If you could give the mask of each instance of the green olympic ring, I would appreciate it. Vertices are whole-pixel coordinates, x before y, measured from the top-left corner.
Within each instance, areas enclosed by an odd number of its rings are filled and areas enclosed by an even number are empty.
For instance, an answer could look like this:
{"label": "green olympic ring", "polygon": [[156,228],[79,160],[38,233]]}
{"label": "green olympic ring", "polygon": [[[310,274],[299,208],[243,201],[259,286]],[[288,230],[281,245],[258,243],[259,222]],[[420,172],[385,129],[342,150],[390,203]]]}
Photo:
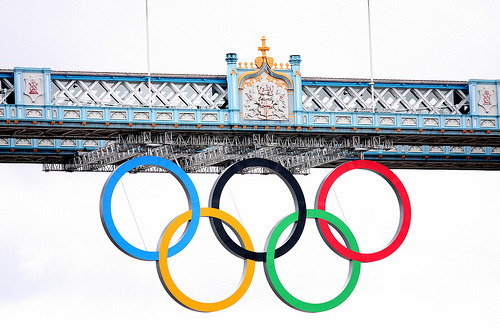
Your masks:
{"label": "green olympic ring", "polygon": [[[271,232],[266,245],[266,260],[264,264],[265,271],[268,282],[276,295],[286,304],[295,309],[307,312],[317,312],[326,311],[338,306],[346,300],[353,291],[359,278],[361,263],[357,261],[350,260],[350,265],[348,281],[341,293],[331,300],[321,303],[309,303],[298,299],[288,292],[280,281],[277,274],[275,266],[275,250],[279,237],[288,226],[297,221],[298,216],[298,212],[295,212],[282,219],[274,228]],[[354,236],[346,224],[333,214],[319,209],[307,209],[307,218],[323,219],[336,229],[343,238],[350,250],[359,251],[358,245]]]}

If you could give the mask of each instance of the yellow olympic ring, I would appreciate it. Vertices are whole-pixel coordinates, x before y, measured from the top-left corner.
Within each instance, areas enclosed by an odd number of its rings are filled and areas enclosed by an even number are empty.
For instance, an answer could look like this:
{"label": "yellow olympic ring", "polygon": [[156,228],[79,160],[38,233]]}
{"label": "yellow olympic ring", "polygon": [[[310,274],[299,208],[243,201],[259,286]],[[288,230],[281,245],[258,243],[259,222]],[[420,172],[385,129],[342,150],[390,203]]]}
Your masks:
{"label": "yellow olympic ring", "polygon": [[[182,305],[195,311],[206,312],[218,311],[226,308],[237,302],[245,293],[249,287],[252,280],[255,269],[255,261],[246,259],[245,261],[243,277],[237,290],[230,296],[224,300],[212,303],[206,303],[197,301],[190,298],[180,291],[173,281],[168,268],[168,248],[172,237],[176,230],[184,223],[190,220],[192,211],[190,210],[175,218],[166,228],[163,234],[159,247],[159,259],[157,262],[158,272],[165,288],[170,295],[178,302]],[[236,219],[226,212],[213,208],[201,208],[201,212],[200,216],[207,217],[214,217],[219,219],[226,223],[236,234],[243,246],[248,250],[253,251],[253,246],[250,237],[242,225]]]}

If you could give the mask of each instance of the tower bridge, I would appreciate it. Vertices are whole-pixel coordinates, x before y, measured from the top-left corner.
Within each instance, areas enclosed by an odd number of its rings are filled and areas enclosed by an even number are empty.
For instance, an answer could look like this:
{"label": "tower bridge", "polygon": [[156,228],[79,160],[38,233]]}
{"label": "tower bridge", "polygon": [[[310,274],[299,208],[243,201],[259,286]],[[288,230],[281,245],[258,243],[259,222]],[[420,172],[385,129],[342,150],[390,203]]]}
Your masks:
{"label": "tower bridge", "polygon": [[[279,63],[266,54],[269,50],[264,39],[260,55],[252,61],[240,61],[235,53],[226,54],[227,72],[223,75],[189,75],[83,72],[65,72],[44,68],[17,67],[11,70],[0,70],[0,163],[40,163],[45,171],[109,171],[130,158],[143,155],[157,155],[173,160],[188,172],[219,172],[235,161],[250,157],[263,157],[277,161],[295,173],[306,173],[314,167],[332,167],[347,160],[361,158],[375,160],[391,168],[478,169],[500,170],[500,139],[499,108],[500,80],[433,81],[342,79],[302,76],[300,55],[291,55],[287,63]],[[138,171],[159,171],[152,168],[144,168]]]}

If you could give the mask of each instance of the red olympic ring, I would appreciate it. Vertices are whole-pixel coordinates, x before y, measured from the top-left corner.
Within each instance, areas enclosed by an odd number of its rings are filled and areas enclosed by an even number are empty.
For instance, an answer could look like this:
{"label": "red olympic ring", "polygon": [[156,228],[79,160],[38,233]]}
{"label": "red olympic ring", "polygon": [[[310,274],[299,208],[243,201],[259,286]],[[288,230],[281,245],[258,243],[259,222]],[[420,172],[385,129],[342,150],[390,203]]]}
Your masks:
{"label": "red olympic ring", "polygon": [[344,258],[361,262],[371,262],[383,259],[395,252],[403,242],[409,230],[411,215],[410,201],[405,188],[397,176],[388,168],[378,163],[367,160],[355,160],[341,165],[334,169],[324,180],[318,190],[315,205],[317,209],[325,210],[327,196],[334,182],[342,175],[350,170],[359,169],[363,169],[371,171],[379,175],[387,181],[395,192],[399,203],[400,211],[400,217],[398,229],[394,237],[387,247],[377,252],[371,253],[363,253],[352,251],[339,242],[333,235],[328,225],[328,222],[322,219],[317,219],[318,227],[322,236],[331,249]]}

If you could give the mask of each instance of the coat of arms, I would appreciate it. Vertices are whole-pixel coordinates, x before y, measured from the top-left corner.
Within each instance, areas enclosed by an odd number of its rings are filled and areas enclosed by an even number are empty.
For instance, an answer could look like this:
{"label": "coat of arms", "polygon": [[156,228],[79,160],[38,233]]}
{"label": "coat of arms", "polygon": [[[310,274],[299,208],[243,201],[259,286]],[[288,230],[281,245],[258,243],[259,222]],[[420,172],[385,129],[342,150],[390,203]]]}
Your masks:
{"label": "coat of arms", "polygon": [[478,105],[484,108],[486,114],[490,114],[491,109],[496,106],[497,103],[496,98],[496,91],[495,86],[481,85],[483,86],[478,86]]}
{"label": "coat of arms", "polygon": [[262,47],[257,48],[262,52],[262,56],[255,58],[256,69],[248,72],[240,76],[239,87],[242,114],[243,120],[262,120],[285,121],[289,120],[289,107],[292,103],[293,87],[292,79],[283,71],[273,70],[272,66],[274,62],[273,58],[266,56],[266,53],[270,48],[265,45],[265,36],[262,39]]}
{"label": "coat of arms", "polygon": [[246,86],[243,90],[243,99],[244,119],[255,120],[287,120],[288,116],[287,111],[288,108],[287,93],[286,89],[277,85],[274,80],[264,73],[263,77],[258,77],[262,80],[251,85]]}
{"label": "coat of arms", "polygon": [[35,103],[38,97],[43,95],[43,80],[41,76],[35,74],[31,74],[24,77],[24,87],[23,91],[24,95],[28,96],[33,104],[34,103]]}

